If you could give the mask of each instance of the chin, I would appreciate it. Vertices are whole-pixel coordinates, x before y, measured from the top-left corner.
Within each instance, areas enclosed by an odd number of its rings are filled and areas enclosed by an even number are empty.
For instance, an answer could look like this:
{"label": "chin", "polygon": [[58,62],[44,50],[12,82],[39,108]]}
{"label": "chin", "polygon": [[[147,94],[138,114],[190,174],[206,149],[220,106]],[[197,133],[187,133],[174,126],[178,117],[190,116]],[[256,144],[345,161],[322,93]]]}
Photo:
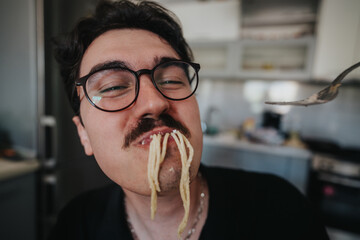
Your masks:
{"label": "chin", "polygon": [[[180,160],[172,161],[171,160],[167,161],[166,162],[166,158],[160,168],[159,176],[159,180],[161,191],[159,194],[169,191],[173,191],[174,190],[178,191],[179,189],[182,172],[182,165]],[[198,168],[198,164],[196,164],[196,161],[193,161],[190,167],[190,183],[195,179],[197,174]]]}
{"label": "chin", "polygon": [[163,163],[160,168],[159,176],[159,180],[161,191],[162,192],[174,190],[179,188],[182,171],[182,167],[181,162],[180,160],[176,161],[173,161],[165,159]]}

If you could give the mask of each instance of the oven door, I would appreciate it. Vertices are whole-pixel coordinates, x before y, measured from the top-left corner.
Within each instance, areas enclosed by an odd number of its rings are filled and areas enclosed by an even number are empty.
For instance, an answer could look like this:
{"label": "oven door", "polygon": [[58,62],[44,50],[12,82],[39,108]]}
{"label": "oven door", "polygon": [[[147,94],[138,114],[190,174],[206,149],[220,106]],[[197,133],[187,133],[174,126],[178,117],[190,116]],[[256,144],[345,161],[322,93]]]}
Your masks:
{"label": "oven door", "polygon": [[315,171],[311,173],[309,189],[309,196],[313,203],[315,203],[320,211],[323,218],[323,222],[328,226],[349,231],[356,233],[360,233],[360,180],[339,175],[323,171]]}

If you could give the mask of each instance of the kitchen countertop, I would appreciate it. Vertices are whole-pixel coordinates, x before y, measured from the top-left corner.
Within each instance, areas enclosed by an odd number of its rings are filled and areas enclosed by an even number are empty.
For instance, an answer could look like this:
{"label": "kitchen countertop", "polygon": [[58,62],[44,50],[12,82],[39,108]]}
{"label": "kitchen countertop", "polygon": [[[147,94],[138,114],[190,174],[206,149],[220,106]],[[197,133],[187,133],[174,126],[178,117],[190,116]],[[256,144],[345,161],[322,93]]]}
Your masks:
{"label": "kitchen countertop", "polygon": [[32,159],[19,161],[12,161],[0,158],[0,181],[3,181],[9,179],[28,173],[36,171],[39,167],[39,163],[36,159]]}
{"label": "kitchen countertop", "polygon": [[269,145],[257,143],[253,143],[236,139],[235,136],[228,134],[218,135],[214,136],[204,135],[203,140],[204,138],[204,144],[207,145],[219,146],[228,148],[241,150],[248,151],[254,151],[266,154],[276,155],[288,157],[301,158],[306,159],[310,159],[312,155],[312,152],[306,149],[297,148],[284,146],[273,145]]}

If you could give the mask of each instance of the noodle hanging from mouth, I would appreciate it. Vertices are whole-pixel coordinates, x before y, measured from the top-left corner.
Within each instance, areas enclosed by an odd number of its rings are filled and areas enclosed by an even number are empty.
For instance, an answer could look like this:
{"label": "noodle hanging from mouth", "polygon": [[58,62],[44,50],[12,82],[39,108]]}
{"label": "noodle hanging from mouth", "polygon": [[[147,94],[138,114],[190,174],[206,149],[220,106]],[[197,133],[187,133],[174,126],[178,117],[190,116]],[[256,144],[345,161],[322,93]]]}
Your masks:
{"label": "noodle hanging from mouth", "polygon": [[[179,238],[186,226],[189,217],[190,205],[190,180],[189,171],[192,160],[193,159],[194,151],[189,141],[183,134],[178,131],[174,130],[171,134],[167,133],[163,136],[163,140],[161,143],[162,135],[160,134],[155,134],[151,136],[152,140],[150,144],[149,150],[148,165],[148,178],[149,184],[151,191],[151,219],[154,219],[157,207],[157,192],[161,191],[158,179],[160,165],[164,160],[166,153],[168,139],[170,135],[175,141],[179,150],[182,166],[181,176],[179,188],[181,197],[183,202],[184,211],[184,215],[182,220],[178,228],[178,236]],[[186,149],[187,146],[188,152]]]}

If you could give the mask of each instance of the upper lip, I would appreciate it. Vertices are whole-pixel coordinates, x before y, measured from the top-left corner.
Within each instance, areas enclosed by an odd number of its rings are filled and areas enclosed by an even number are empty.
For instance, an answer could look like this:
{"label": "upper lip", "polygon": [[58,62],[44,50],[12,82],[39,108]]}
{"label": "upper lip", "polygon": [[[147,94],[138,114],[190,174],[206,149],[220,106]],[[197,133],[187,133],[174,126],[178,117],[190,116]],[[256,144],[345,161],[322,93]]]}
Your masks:
{"label": "upper lip", "polygon": [[152,135],[156,134],[160,134],[164,135],[164,134],[173,132],[174,129],[173,128],[165,127],[158,127],[150,131],[143,134],[138,142],[140,144],[145,140],[149,140]]}

